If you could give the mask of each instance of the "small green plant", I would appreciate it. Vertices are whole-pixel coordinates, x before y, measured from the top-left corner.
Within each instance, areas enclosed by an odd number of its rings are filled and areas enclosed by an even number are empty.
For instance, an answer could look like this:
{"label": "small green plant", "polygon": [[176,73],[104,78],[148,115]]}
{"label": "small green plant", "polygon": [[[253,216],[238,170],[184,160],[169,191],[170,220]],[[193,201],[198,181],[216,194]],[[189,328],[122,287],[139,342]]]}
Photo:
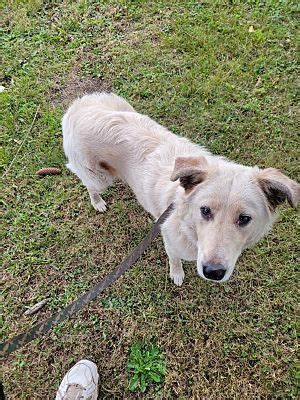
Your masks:
{"label": "small green plant", "polygon": [[129,389],[132,391],[140,391],[144,393],[149,383],[158,383],[162,382],[166,373],[166,364],[161,353],[161,351],[157,345],[153,343],[143,343],[136,343],[131,346],[131,351],[129,360],[128,364],[128,368],[133,371],[133,375],[130,380]]}

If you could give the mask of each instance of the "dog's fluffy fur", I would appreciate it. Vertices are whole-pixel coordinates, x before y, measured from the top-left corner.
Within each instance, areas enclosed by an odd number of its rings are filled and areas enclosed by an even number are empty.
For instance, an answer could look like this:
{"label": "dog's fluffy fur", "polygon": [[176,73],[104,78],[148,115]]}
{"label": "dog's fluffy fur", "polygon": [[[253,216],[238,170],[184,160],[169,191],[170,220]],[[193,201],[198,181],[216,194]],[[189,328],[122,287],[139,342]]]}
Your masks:
{"label": "dog's fluffy fur", "polygon": [[156,218],[173,202],[176,208],[162,227],[162,233],[170,265],[170,276],[176,285],[182,285],[184,275],[181,260],[197,261],[197,271],[201,277],[225,282],[231,275],[236,262],[242,250],[258,241],[266,232],[275,220],[275,208],[286,200],[295,208],[299,195],[299,185],[275,169],[270,168],[262,170],[240,165],[209,153],[206,149],[172,133],[146,116],[138,113],[123,99],[113,94],[103,93],[95,93],[83,97],[73,103],[63,118],[63,143],[68,162],[67,167],[78,176],[87,188],[94,208],[101,212],[105,211],[106,205],[100,195],[116,178],[125,181],[132,189],[141,205]]}

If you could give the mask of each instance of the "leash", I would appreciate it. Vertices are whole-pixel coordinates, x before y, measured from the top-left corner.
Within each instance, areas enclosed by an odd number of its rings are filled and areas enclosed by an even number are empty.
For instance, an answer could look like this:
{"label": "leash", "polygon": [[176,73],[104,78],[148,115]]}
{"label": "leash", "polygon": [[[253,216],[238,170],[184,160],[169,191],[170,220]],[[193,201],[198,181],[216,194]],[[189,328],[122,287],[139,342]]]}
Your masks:
{"label": "leash", "polygon": [[16,336],[12,339],[0,344],[0,352],[1,358],[7,356],[20,347],[46,333],[55,325],[64,321],[77,311],[82,309],[105,289],[113,283],[135,263],[148,247],[152,241],[158,234],[161,226],[173,210],[173,204],[170,204],[169,206],[159,218],[148,233],[140,243],[133,251],[130,255],[125,258],[122,262],[99,283],[72,303],[62,310],[56,313],[46,320],[36,324],[27,331]]}

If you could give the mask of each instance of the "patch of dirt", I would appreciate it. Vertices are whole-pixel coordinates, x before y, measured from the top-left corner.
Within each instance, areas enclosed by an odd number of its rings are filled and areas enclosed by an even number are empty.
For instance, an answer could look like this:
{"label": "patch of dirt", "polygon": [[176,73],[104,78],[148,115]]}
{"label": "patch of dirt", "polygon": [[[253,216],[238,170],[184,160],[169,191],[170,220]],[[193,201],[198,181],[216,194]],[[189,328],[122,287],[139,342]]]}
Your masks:
{"label": "patch of dirt", "polygon": [[59,106],[65,108],[69,106],[71,102],[77,98],[89,93],[95,92],[108,91],[113,91],[112,82],[102,77],[83,76],[78,65],[75,65],[69,74],[66,78],[56,78],[56,79],[50,94],[50,99],[51,103],[55,106]]}

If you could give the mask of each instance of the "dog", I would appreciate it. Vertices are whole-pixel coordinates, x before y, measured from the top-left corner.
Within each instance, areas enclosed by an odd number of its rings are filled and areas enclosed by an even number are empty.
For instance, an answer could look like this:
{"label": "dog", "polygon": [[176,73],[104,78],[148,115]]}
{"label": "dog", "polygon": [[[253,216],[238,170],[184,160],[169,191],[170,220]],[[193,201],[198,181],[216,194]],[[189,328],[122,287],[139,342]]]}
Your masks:
{"label": "dog", "polygon": [[87,189],[94,208],[103,213],[106,209],[106,205],[100,194],[118,178],[130,186],[140,204],[157,219],[170,204],[174,203],[174,210],[161,227],[165,248],[169,259],[170,277],[176,285],[181,286],[185,276],[181,260],[196,261],[198,275],[204,279],[221,283],[227,281],[232,274],[239,256],[244,249],[256,243],[271,227],[275,220],[277,207],[286,201],[293,207],[296,207],[300,192],[300,185],[274,168],[261,169],[238,164],[223,157],[213,155],[206,149],[172,133],[148,117],[139,113],[121,97],[111,93],[92,93],[74,101],[62,119],[63,145],[68,161],[67,167],[78,176]]}

